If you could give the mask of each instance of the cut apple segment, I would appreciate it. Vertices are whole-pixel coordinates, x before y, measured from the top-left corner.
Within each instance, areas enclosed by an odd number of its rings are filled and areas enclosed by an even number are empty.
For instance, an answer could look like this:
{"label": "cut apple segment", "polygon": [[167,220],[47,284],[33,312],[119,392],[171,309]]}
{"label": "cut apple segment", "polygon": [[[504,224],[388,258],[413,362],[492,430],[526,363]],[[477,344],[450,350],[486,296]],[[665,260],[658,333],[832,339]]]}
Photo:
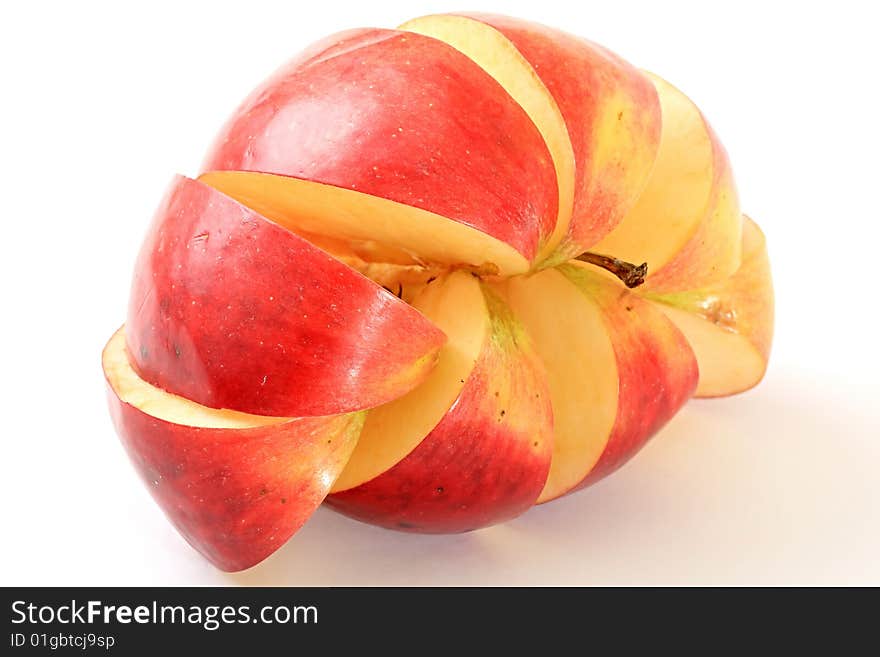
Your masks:
{"label": "cut apple segment", "polygon": [[495,78],[526,110],[541,132],[554,159],[559,183],[561,218],[564,222],[568,206],[572,207],[569,223],[558,226],[543,248],[539,259],[549,258],[545,265],[555,265],[583,252],[612,230],[630,209],[647,181],[659,147],[661,119],[660,107],[654,87],[642,72],[597,44],[542,25],[508,17],[486,14],[430,15],[404,24],[403,28],[443,40],[469,56]]}
{"label": "cut apple segment", "polygon": [[223,129],[203,165],[203,180],[296,232],[314,233],[352,243],[365,258],[374,244],[417,262],[478,265],[494,264],[502,274],[525,271],[557,222],[558,191],[553,159],[530,117],[497,82],[460,52],[437,40],[409,32],[374,30],[340,36],[341,43],[285,66],[249,97]]}
{"label": "cut apple segment", "polygon": [[[385,428],[403,453],[411,444],[415,447],[379,475],[359,485],[328,496],[327,504],[351,517],[394,529],[435,533],[468,531],[515,517],[533,505],[546,481],[552,452],[552,414],[544,371],[523,329],[497,295],[469,274],[453,273],[445,283],[447,290],[433,293],[440,296],[458,291],[466,300],[459,313],[480,316],[480,322],[450,317],[448,321],[466,321],[470,328],[459,335],[449,326],[460,352],[449,350],[445,355],[449,362],[437,366],[446,370],[446,381],[429,381],[405,399],[372,413],[385,413],[373,428],[376,444]],[[433,428],[413,414],[426,411],[432,419],[442,409]],[[473,338],[476,334],[483,336],[473,363]],[[453,378],[467,369],[471,371],[457,381]],[[459,388],[457,397],[449,399],[451,389]],[[351,482],[363,478],[363,470],[351,478]]]}
{"label": "cut apple segment", "polygon": [[698,373],[695,358],[681,332],[661,313],[614,281],[579,263],[509,280],[504,290],[518,318],[524,323],[546,368],[554,417],[554,451],[549,477],[538,501],[545,502],[586,486],[620,467],[679,410],[691,395],[697,383]]}
{"label": "cut apple segment", "polygon": [[105,348],[102,359],[102,364],[106,378],[115,394],[123,403],[133,406],[147,415],[166,422],[181,425],[214,429],[242,429],[274,425],[290,421],[290,418],[276,417],[249,414],[227,409],[217,409],[203,406],[183,397],[161,390],[141,379],[133,369],[128,359],[125,344],[125,331],[123,327],[113,335]]}
{"label": "cut apple segment", "polygon": [[738,271],[722,283],[698,290],[660,294],[649,293],[648,297],[676,324],[685,335],[693,348],[699,363],[700,378],[696,393],[700,397],[714,397],[734,394],[751,388],[761,380],[766,370],[772,339],[774,319],[774,299],[771,274],[765,239],[759,227],[749,217],[744,217],[742,241],[742,263]]}
{"label": "cut apple segment", "polygon": [[599,253],[611,253],[623,260],[648,263],[650,272],[645,286],[656,290],[681,289],[682,285],[706,285],[725,279],[738,268],[741,255],[741,221],[737,193],[727,153],[696,105],[680,91],[659,77],[651,76],[660,98],[663,122],[659,153],[648,183],[635,205],[614,230],[592,249]]}
{"label": "cut apple segment", "polygon": [[528,114],[541,134],[553,159],[559,191],[558,213],[555,229],[542,248],[539,259],[550,253],[566,234],[570,223],[574,199],[575,159],[564,119],[553,97],[529,63],[506,36],[488,24],[467,16],[455,15],[431,15],[405,22],[399,29],[410,31],[441,40],[466,55],[496,80]]}
{"label": "cut apple segment", "polygon": [[130,301],[127,336],[129,355],[139,376],[152,384],[206,406],[271,416],[305,416],[337,414],[378,406],[411,390],[430,373],[444,339],[443,333],[411,307],[381,287],[314,246],[202,183],[178,176],[160,206],[138,258]]}
{"label": "cut apple segment", "polygon": [[273,418],[208,408],[161,390],[140,379],[130,366],[126,353],[124,329],[120,329],[110,340],[103,353],[102,362],[109,389],[108,396],[113,422],[131,461],[158,504],[184,538],[217,567],[226,571],[242,570],[262,561],[290,538],[321,503],[352,452],[363,421],[363,413],[299,419]]}
{"label": "cut apple segment", "polygon": [[406,395],[369,412],[357,449],[334,486],[333,493],[349,489],[375,478],[405,458],[441,421],[460,394],[477,361],[486,341],[490,323],[481,287],[474,277],[460,272],[429,283],[413,301],[413,305],[446,334],[447,340],[441,350],[436,367],[421,385]]}
{"label": "cut apple segment", "polygon": [[367,261],[402,264],[496,266],[500,273],[519,273],[529,269],[529,260],[508,244],[467,225],[424,210],[363,193],[295,178],[261,173],[215,171],[203,174],[198,179],[291,231],[304,236],[335,253],[351,253]]}

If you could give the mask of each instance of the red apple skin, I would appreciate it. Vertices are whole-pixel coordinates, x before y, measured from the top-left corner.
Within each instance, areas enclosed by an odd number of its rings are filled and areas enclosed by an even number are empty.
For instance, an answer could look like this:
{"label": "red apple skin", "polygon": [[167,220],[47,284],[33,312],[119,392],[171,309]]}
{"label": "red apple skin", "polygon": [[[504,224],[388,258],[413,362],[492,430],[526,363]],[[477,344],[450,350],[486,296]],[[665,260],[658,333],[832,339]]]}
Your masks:
{"label": "red apple skin", "polygon": [[403,394],[425,379],[446,336],[422,315],[379,286],[312,245],[200,182],[177,176],[159,208],[137,260],[127,321],[127,344],[131,363],[141,378],[165,390],[213,408],[227,408],[253,414],[289,417],[328,415],[376,406]]}
{"label": "red apple skin", "polygon": [[559,246],[561,254],[550,259],[555,263],[577,255],[597,242],[617,225],[630,209],[647,181],[659,148],[662,120],[659,101],[654,85],[643,73],[615,54],[595,43],[543,25],[505,16],[476,13],[464,13],[460,15],[481,21],[501,32],[527,60],[555,100],[566,124],[575,157],[575,193],[572,217],[567,236]]}
{"label": "red apple skin", "polygon": [[490,291],[484,288],[491,315],[490,334],[470,376],[453,406],[431,433],[404,459],[381,475],[357,487],[329,495],[326,504],[340,512],[361,521],[397,530],[427,533],[452,533],[469,531],[515,518],[534,504],[546,481],[552,455],[552,409],[543,366],[533,351],[528,337],[507,307]]}
{"label": "red apple skin", "polygon": [[568,264],[560,267],[560,271],[573,282],[601,308],[611,337],[618,369],[619,391],[617,415],[605,449],[597,462],[584,479],[569,492],[582,489],[609,475],[627,462],[669,421],[694,394],[699,378],[698,364],[692,349],[683,334],[666,316],[647,301],[583,267]]}
{"label": "red apple skin", "polygon": [[279,71],[250,95],[220,132],[203,165],[203,171],[234,170],[279,174],[351,189],[430,211],[470,226],[503,241],[531,261],[541,241],[555,226],[558,201],[555,168],[540,134],[527,115],[496,81],[464,55],[440,41],[415,34],[390,30],[371,30],[343,33],[320,43]]}
{"label": "red apple skin", "polygon": [[246,569],[260,562],[284,544],[304,523],[320,504],[347,461],[356,443],[363,420],[363,413],[339,416],[298,419],[279,424],[243,429],[220,429],[185,426],[155,418],[120,400],[108,383],[108,397],[112,419],[128,456],[153,497],[182,536],[199,552],[219,569],[230,572]]}

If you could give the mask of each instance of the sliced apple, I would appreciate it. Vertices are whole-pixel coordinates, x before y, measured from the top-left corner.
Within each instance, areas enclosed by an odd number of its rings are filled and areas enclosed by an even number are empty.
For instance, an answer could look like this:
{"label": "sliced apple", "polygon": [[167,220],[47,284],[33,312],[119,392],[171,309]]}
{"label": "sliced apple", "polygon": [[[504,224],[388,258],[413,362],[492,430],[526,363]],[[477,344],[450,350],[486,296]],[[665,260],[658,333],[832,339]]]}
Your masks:
{"label": "sliced apple", "polygon": [[443,40],[468,56],[499,82],[529,114],[541,132],[554,159],[559,186],[559,222],[538,259],[551,256],[548,265],[560,263],[592,246],[616,225],[632,206],[647,180],[659,147],[661,118],[659,102],[652,84],[641,72],[599,45],[542,25],[508,17],[487,14],[431,15],[406,22],[401,28]]}
{"label": "sliced apple", "polygon": [[133,366],[141,377],[152,384],[206,406],[271,416],[328,415],[378,406],[411,390],[430,373],[444,339],[442,332],[411,307],[381,287],[314,246],[202,183],[178,176],[160,206],[138,258],[129,306],[127,340]]}
{"label": "sliced apple", "polygon": [[208,172],[198,177],[200,181],[219,190],[264,216],[336,254],[351,254],[367,261],[419,265],[469,264],[478,267],[495,266],[499,273],[523,272],[529,268],[529,260],[511,246],[463,223],[453,221],[434,213],[371,195],[291,177],[245,172]]}
{"label": "sliced apple", "polygon": [[405,22],[399,29],[410,31],[441,40],[466,55],[494,78],[528,114],[541,134],[553,159],[558,185],[558,213],[555,229],[545,244],[539,257],[543,257],[553,250],[566,234],[570,223],[574,199],[575,159],[565,122],[556,101],[528,62],[509,39],[488,24],[465,16],[453,15],[432,15]]}
{"label": "sliced apple", "polygon": [[522,328],[496,294],[470,275],[458,272],[451,275],[421,303],[440,321],[444,314],[452,344],[441,356],[441,362],[430,380],[407,397],[370,413],[367,422],[370,426],[363,453],[354,456],[341,489],[381,469],[388,468],[363,483],[329,495],[327,504],[351,517],[390,528],[426,532],[454,532],[467,531],[512,518],[529,508],[542,490],[549,470],[552,448],[552,417],[544,370]]}
{"label": "sliced apple", "polygon": [[539,132],[522,108],[490,76],[458,51],[436,40],[412,33],[384,30],[369,30],[340,36],[340,41],[283,68],[250,96],[221,131],[204,164],[202,180],[294,231],[318,234],[348,242],[362,257],[388,259],[388,251],[399,261],[495,266],[502,274],[525,271],[557,222],[558,192],[553,160]]}
{"label": "sliced apple", "polygon": [[689,399],[697,383],[698,373],[694,355],[680,331],[660,312],[619,284],[579,263],[509,280],[504,290],[518,318],[524,323],[546,368],[554,417],[554,452],[549,476],[538,502],[548,501],[583,487],[614,471],[634,455]]}
{"label": "sliced apple", "polygon": [[680,91],[659,77],[651,76],[658,92],[662,109],[663,123],[659,154],[647,185],[635,205],[616,228],[592,249],[599,253],[611,253],[623,260],[648,263],[650,272],[645,287],[657,290],[677,290],[684,285],[701,286],[717,282],[731,275],[738,268],[741,255],[741,220],[737,193],[727,153],[696,105]]}
{"label": "sliced apple", "polygon": [[349,489],[376,478],[402,460],[415,449],[444,417],[460,394],[471,374],[489,335],[490,323],[481,287],[472,276],[457,273],[426,285],[413,301],[413,306],[446,334],[447,340],[441,350],[436,367],[421,385],[402,397],[370,411],[356,449],[346,467],[334,485],[333,492]]}
{"label": "sliced apple", "polygon": [[158,504],[185,539],[216,566],[225,571],[243,570],[263,560],[288,540],[321,503],[353,450],[363,419],[363,413],[299,419],[275,418],[208,408],[155,387],[139,378],[130,365],[126,353],[124,329],[120,329],[108,342],[102,357],[112,418],[131,461]]}
{"label": "sliced apple", "polygon": [[699,364],[700,378],[696,393],[700,397],[714,397],[734,394],[751,388],[762,379],[766,369],[772,342],[774,318],[774,295],[765,238],[759,227],[749,218],[744,217],[742,241],[742,263],[738,271],[720,284],[697,290],[659,294],[649,293],[648,297],[680,328],[693,348]]}

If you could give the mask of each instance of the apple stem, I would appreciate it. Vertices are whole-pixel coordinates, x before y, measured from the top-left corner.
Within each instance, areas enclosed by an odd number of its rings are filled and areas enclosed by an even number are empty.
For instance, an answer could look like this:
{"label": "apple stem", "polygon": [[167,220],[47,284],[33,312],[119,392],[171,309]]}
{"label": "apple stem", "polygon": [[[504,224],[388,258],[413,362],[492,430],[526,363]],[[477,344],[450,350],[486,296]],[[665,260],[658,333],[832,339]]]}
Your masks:
{"label": "apple stem", "polygon": [[591,252],[585,252],[574,259],[581,261],[600,267],[610,272],[620,279],[628,288],[634,288],[644,283],[648,270],[647,263],[643,263],[638,266],[628,262],[615,258]]}

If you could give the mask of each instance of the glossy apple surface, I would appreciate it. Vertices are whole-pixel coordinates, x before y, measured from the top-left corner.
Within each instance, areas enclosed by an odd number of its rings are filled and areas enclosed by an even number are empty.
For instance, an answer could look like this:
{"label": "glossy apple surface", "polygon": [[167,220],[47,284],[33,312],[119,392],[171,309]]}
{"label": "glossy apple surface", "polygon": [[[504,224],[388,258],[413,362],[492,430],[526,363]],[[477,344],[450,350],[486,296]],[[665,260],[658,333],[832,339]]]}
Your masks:
{"label": "glossy apple surface", "polygon": [[257,564],[285,543],[318,507],[351,454],[363,421],[363,413],[299,419],[273,418],[207,408],[161,390],[138,378],[126,357],[124,331],[120,330],[109,342],[102,357],[108,385],[108,397],[113,423],[134,466],[150,493],[183,537],[221,570],[238,571]]}
{"label": "glossy apple surface", "polygon": [[169,391],[207,406],[272,416],[326,415],[369,408],[400,396],[423,380],[434,364],[444,336],[432,323],[392,294],[314,246],[200,182],[178,176],[160,206],[138,257],[130,300],[126,336],[133,365],[142,378]]}
{"label": "glossy apple surface", "polygon": [[[529,117],[496,81],[461,53],[439,41],[415,34],[389,30],[372,30],[352,35],[348,32],[322,49],[281,69],[245,101],[218,136],[204,164],[205,180],[278,221],[295,223],[298,229],[357,242],[378,242],[415,254],[422,260],[479,265],[490,261],[502,270],[526,269],[544,240],[553,232],[557,214],[557,184],[550,153]],[[364,196],[387,201],[380,204],[395,214],[393,224],[364,210]],[[309,201],[308,194],[327,193],[334,206]],[[488,254],[473,253],[471,243],[491,244]],[[267,182],[266,177],[221,172],[251,172],[283,176]]]}
{"label": "glossy apple surface", "polygon": [[692,395],[698,380],[697,361],[685,337],[667,317],[648,302],[584,264],[569,264],[528,277],[512,278],[504,288],[516,314],[524,322],[547,372],[554,419],[554,451],[550,475],[538,502],[545,502],[583,487],[613,472],[636,454]]}
{"label": "glossy apple surface", "polygon": [[528,112],[542,132],[553,155],[560,184],[560,208],[568,208],[541,254],[553,265],[584,252],[614,228],[632,206],[645,184],[660,146],[661,114],[657,95],[651,81],[639,70],[599,45],[550,27],[518,19],[490,14],[430,15],[404,24],[403,28],[440,38],[467,54],[498,80]]}
{"label": "glossy apple surface", "polygon": [[475,362],[456,399],[429,433],[397,463],[378,476],[358,486],[332,494],[326,501],[332,508],[357,519],[394,529],[435,533],[468,531],[516,517],[535,503],[545,483],[550,465],[553,443],[552,414],[544,370],[525,331],[499,296],[467,274],[453,274],[450,284],[470,287],[468,297],[475,302],[464,306],[461,310],[484,317],[483,339]]}

